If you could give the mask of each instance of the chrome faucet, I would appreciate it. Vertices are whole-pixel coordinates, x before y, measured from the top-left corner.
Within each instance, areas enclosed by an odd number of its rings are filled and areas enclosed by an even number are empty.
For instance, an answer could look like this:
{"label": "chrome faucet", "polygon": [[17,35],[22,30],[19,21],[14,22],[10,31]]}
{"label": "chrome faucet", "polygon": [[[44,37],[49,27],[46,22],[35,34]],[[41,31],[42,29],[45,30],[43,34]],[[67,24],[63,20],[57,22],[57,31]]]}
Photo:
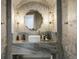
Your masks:
{"label": "chrome faucet", "polygon": [[48,40],[47,35],[43,34],[41,35],[41,39],[47,41]]}

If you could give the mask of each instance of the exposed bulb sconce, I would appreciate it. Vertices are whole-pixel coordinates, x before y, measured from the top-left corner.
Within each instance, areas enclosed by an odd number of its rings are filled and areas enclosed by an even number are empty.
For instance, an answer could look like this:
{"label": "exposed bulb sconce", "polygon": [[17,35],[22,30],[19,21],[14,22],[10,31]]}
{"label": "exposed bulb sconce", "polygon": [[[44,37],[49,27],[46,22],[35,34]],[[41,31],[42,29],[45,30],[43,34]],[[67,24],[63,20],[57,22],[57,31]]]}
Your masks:
{"label": "exposed bulb sconce", "polygon": [[49,19],[52,19],[49,21],[49,25],[50,24],[54,23],[51,21],[53,21],[52,18],[54,15],[53,16],[53,11],[49,11]]}
{"label": "exposed bulb sconce", "polygon": [[65,24],[68,24],[68,22],[65,22]]}
{"label": "exposed bulb sconce", "polygon": [[17,29],[19,26],[19,22],[17,22]]}
{"label": "exposed bulb sconce", "polygon": [[52,24],[51,20],[49,23],[50,24]]}
{"label": "exposed bulb sconce", "polygon": [[16,23],[19,24],[19,22]]}
{"label": "exposed bulb sconce", "polygon": [[52,24],[54,21],[54,20],[52,20],[48,22],[50,23],[48,24]]}
{"label": "exposed bulb sconce", "polygon": [[17,32],[19,32],[19,22],[15,23],[17,24]]}
{"label": "exposed bulb sconce", "polygon": [[5,23],[3,22],[1,22],[1,25]]}
{"label": "exposed bulb sconce", "polygon": [[19,21],[20,17],[19,15],[16,16],[17,20],[17,25],[20,24],[20,19]]}

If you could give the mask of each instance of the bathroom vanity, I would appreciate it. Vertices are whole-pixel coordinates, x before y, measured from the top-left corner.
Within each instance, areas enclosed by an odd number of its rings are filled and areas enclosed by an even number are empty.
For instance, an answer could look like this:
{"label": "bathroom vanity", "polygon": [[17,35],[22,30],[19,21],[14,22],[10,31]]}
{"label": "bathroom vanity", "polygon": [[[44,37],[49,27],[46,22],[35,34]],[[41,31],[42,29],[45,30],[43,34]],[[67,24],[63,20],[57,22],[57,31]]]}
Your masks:
{"label": "bathroom vanity", "polygon": [[[12,20],[11,24],[12,22],[11,26],[13,26],[9,28],[11,28],[11,32],[12,36],[11,37],[11,41],[9,41],[8,48],[9,49],[8,52],[9,56],[8,54],[9,57],[7,58],[12,59],[36,59],[34,58],[39,59],[62,59],[58,57],[61,55],[59,54],[61,49],[59,48],[61,48],[59,43],[58,41],[59,37],[58,37],[60,33],[59,31],[56,31],[60,28],[57,28],[57,0],[51,0],[52,4],[50,6],[50,2],[47,0],[32,0],[34,1],[30,0],[18,0],[21,2],[16,3],[16,1],[14,0],[12,0]],[[9,4],[8,6],[10,6]],[[8,11],[9,13],[9,10]],[[10,34],[9,35],[10,37]]]}
{"label": "bathroom vanity", "polygon": [[[35,33],[37,34],[32,34],[21,32],[22,33],[18,33],[18,34],[20,38],[19,39],[20,40],[16,40],[16,37],[14,42],[13,40],[12,49],[12,59],[15,58],[16,59],[22,57],[23,58],[30,59],[34,58],[39,59],[58,59],[58,52],[59,50],[58,51],[57,37],[56,36],[57,34],[52,32],[50,33],[51,35],[52,36],[47,38],[47,34],[45,38],[44,36],[46,35],[44,34],[45,32],[42,33],[42,32],[39,34]],[[25,40],[21,40],[24,39],[20,37],[23,37],[22,35],[25,35]],[[28,57],[23,57],[26,55]]]}
{"label": "bathroom vanity", "polygon": [[[12,46],[12,57],[15,55],[19,56],[20,55],[24,56],[25,54],[27,57],[26,58],[28,58],[28,57],[37,57],[37,58],[39,59],[39,58],[46,58],[46,57],[48,58],[48,57],[50,57],[50,59],[51,59],[51,56],[52,56],[52,59],[58,59],[58,48],[57,48],[57,44],[55,43],[52,44],[52,43],[30,43],[28,44],[28,43],[27,44],[13,44],[13,46]],[[38,58],[38,57],[40,57]]]}

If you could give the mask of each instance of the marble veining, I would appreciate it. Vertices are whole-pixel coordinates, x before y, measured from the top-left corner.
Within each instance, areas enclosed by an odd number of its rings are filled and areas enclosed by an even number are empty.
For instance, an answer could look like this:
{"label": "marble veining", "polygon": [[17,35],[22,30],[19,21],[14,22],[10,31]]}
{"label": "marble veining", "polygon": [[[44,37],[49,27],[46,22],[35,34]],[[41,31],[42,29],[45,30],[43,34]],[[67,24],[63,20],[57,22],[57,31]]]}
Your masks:
{"label": "marble veining", "polygon": [[44,55],[45,56],[50,55],[54,53],[57,53],[57,44],[51,44],[53,43],[49,44],[51,43],[47,44],[43,43],[44,44],[34,43],[31,43],[27,44],[23,44],[25,45],[21,44],[13,44],[12,49],[12,53],[15,54],[26,54],[30,55],[28,54],[33,55],[39,55],[43,56]]}

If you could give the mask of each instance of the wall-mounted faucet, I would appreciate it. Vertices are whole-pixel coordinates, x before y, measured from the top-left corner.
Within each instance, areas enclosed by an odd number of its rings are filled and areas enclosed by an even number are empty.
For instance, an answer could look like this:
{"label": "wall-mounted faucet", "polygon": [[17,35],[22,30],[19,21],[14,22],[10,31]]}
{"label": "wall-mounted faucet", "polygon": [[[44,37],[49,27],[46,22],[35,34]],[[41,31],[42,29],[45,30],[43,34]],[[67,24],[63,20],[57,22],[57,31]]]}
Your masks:
{"label": "wall-mounted faucet", "polygon": [[43,40],[47,41],[51,39],[51,33],[50,32],[46,32],[42,34],[41,35],[42,40]]}
{"label": "wall-mounted faucet", "polygon": [[41,39],[47,41],[48,39],[46,34],[42,34],[41,37]]}

